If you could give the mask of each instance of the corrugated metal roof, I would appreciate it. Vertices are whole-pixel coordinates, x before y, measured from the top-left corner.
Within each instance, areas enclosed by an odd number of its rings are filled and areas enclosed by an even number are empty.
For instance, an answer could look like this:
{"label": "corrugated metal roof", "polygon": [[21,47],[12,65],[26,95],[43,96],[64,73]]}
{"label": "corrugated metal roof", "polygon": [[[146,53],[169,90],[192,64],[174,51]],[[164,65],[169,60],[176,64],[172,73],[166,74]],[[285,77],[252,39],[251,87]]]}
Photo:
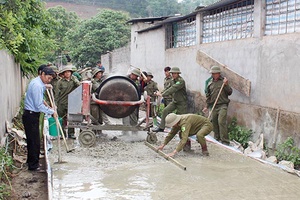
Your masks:
{"label": "corrugated metal roof", "polygon": [[136,32],[140,33],[152,30],[154,30],[161,27],[165,24],[174,22],[183,20],[193,16],[197,15],[197,13],[205,12],[208,11],[234,3],[241,1],[244,1],[242,0],[221,0],[217,2],[208,6],[195,11],[187,15],[182,16],[168,17],[160,22],[159,22],[152,26],[148,28],[143,29]]}
{"label": "corrugated metal roof", "polygon": [[168,16],[164,17],[157,17],[141,18],[135,18],[128,21],[127,22],[127,23],[131,23],[144,22],[149,22],[160,21],[164,20],[168,18]]}

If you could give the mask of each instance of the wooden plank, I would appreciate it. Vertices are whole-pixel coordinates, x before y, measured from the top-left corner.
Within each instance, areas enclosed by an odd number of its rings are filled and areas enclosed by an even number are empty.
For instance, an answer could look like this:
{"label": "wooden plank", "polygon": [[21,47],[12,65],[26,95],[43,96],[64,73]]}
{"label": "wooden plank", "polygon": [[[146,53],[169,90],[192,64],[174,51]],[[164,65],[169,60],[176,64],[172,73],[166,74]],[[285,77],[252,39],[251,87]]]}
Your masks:
{"label": "wooden plank", "polygon": [[213,66],[219,66],[221,70],[222,76],[226,77],[229,81],[230,85],[237,90],[242,93],[249,97],[250,96],[251,86],[251,82],[247,79],[238,74],[230,69],[225,65],[221,63],[214,59],[210,56],[204,52],[200,50],[198,50],[196,60],[198,64],[208,70]]}

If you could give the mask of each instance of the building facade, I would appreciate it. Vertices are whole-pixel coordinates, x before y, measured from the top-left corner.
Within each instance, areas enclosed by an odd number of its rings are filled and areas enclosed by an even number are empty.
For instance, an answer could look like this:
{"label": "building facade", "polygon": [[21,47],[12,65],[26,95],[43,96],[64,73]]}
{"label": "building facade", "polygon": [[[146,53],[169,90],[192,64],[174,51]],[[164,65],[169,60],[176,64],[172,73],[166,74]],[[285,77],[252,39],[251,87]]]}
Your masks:
{"label": "building facade", "polygon": [[[237,117],[238,123],[254,131],[253,140],[257,139],[260,134],[264,134],[266,145],[270,147],[275,143],[283,142],[287,137],[292,136],[300,148],[300,107],[298,99],[300,99],[300,82],[298,76],[300,70],[298,66],[300,51],[300,0],[223,0],[206,7],[199,7],[192,13],[188,15],[163,18],[148,19],[133,19],[129,22],[132,26],[130,53],[130,62],[128,66],[132,65],[140,68],[144,71],[152,71],[155,80],[162,88],[164,76],[163,68],[167,66],[180,68],[182,77],[186,80],[189,96],[189,112],[200,113],[205,103],[204,82],[210,75],[206,68],[198,64],[196,55],[199,51],[204,52],[212,58],[251,82],[250,96],[234,90],[229,108],[229,120],[233,117]],[[113,51],[110,56],[119,57]],[[104,59],[109,55],[103,55]]]}

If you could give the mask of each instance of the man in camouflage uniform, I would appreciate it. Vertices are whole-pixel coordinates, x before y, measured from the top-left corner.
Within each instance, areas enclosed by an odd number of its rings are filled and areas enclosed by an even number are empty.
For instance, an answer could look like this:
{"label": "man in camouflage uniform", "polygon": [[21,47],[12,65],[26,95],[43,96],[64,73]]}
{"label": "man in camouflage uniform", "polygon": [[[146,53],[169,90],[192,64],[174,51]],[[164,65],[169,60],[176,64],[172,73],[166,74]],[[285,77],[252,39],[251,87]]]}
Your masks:
{"label": "man in camouflage uniform", "polygon": [[[165,67],[164,70],[165,75],[164,82],[164,88],[163,92],[164,91],[171,87],[173,83],[172,77],[170,73],[171,68],[169,67]],[[165,96],[163,99],[164,105],[165,107],[170,103],[172,102],[172,95],[168,95],[170,96]]]}
{"label": "man in camouflage uniform", "polygon": [[[70,63],[69,65],[63,67],[63,68],[59,73],[59,74],[63,74],[63,78],[58,81],[55,90],[55,100],[56,102],[58,115],[63,118],[63,125],[64,129],[67,124],[68,103],[68,97],[69,93],[70,93],[80,85],[80,82],[73,76],[72,75],[73,71],[73,67]],[[70,128],[69,130],[68,128],[68,137],[75,139],[74,132],[74,128]]]}
{"label": "man in camouflage uniform", "polygon": [[[228,97],[228,96],[232,94],[233,90],[232,89],[228,83],[228,79],[225,77],[220,76],[221,71],[219,66],[213,66],[209,72],[213,75],[208,79],[206,80],[206,84],[205,88],[206,98],[207,107],[203,108],[203,112],[207,112],[209,108],[211,110],[216,100],[217,101],[213,111],[212,111],[211,115],[211,119],[213,126],[213,130],[215,135],[215,139],[227,145],[229,144],[229,140],[227,126],[227,111],[228,105],[230,101]],[[217,98],[223,84],[224,84],[223,88],[218,99]]]}
{"label": "man in camouflage uniform", "polygon": [[[97,67],[93,69],[92,74],[93,79],[92,80],[92,92],[99,92],[97,90],[102,82],[106,79],[105,78],[103,75],[103,74],[105,70],[106,69]],[[91,114],[96,118],[98,118],[98,122],[100,123],[104,122],[106,124],[110,125],[111,123],[109,120],[107,115],[101,110],[99,105],[93,102],[91,102]]]}
{"label": "man in camouflage uniform", "polygon": [[[157,97],[155,93],[158,91],[157,83],[156,82],[152,80],[153,76],[151,72],[147,72],[147,84],[144,89],[144,91],[146,91],[148,96],[150,96],[150,102],[152,103],[155,102]],[[150,109],[149,117],[155,116],[154,112],[155,106],[152,104],[151,103]]]}
{"label": "man in camouflage uniform", "polygon": [[[124,125],[127,125],[136,126],[138,122],[139,116],[139,107],[137,107],[134,112],[127,117],[123,118],[122,120]],[[132,69],[130,73],[127,77],[130,79],[136,84],[137,88],[140,88],[139,81],[138,77],[139,77],[141,73],[140,72],[139,70],[134,68],[135,69]]]}
{"label": "man in camouflage uniform", "polygon": [[175,150],[171,153],[167,155],[173,157],[175,154],[183,149],[185,145],[188,140],[188,137],[191,136],[196,135],[198,143],[200,143],[202,150],[203,157],[204,156],[209,156],[209,154],[205,137],[207,135],[212,131],[213,127],[211,122],[205,117],[199,115],[193,114],[175,115],[177,114],[171,113],[166,117],[166,126],[168,127],[172,127],[171,131],[169,133],[166,137],[163,144],[159,147],[158,146],[158,150],[163,150],[163,149],[174,137],[179,131],[179,133],[181,135],[181,139]]}
{"label": "man in camouflage uniform", "polygon": [[170,72],[172,74],[173,82],[172,86],[163,92],[162,93],[161,95],[163,98],[167,96],[172,95],[172,102],[166,107],[164,109],[162,113],[160,125],[151,131],[157,132],[164,131],[165,125],[165,119],[168,114],[176,110],[178,115],[179,114],[186,114],[187,112],[187,96],[186,87],[184,79],[180,76],[181,73],[179,68],[177,67],[173,67]]}

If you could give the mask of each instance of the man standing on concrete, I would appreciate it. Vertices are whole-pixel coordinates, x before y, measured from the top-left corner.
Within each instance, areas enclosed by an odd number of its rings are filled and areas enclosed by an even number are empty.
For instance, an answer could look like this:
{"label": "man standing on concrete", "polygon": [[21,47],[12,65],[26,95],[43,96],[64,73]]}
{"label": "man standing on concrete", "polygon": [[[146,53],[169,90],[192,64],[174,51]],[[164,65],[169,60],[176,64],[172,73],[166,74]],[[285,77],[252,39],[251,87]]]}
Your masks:
{"label": "man standing on concrete", "polygon": [[167,156],[173,156],[178,152],[182,150],[186,144],[189,138],[188,137],[196,134],[197,140],[201,145],[203,157],[204,156],[209,156],[209,153],[207,148],[207,144],[205,138],[205,136],[209,134],[212,130],[212,123],[205,117],[199,115],[193,114],[175,115],[177,114],[171,113],[166,117],[166,126],[168,127],[172,127],[171,131],[169,133],[166,137],[163,144],[159,147],[158,146],[158,150],[163,150],[163,149],[174,137],[179,131],[180,133],[180,137],[181,139],[175,150]]}
{"label": "man standing on concrete", "polygon": [[[151,72],[147,72],[147,84],[144,89],[144,91],[146,91],[148,96],[150,96],[150,102],[156,102],[156,100],[157,96],[155,95],[158,90],[157,83],[151,79],[153,79],[153,76]],[[154,112],[155,106],[153,104],[150,106],[150,110],[149,117],[156,117],[155,114],[155,110]]]}
{"label": "man standing on concrete", "polygon": [[[222,77],[220,73],[221,73],[220,67],[214,65],[209,72],[213,75],[208,79],[206,80],[206,84],[205,88],[206,98],[207,107],[203,108],[203,112],[207,112],[209,108],[211,112],[211,119],[213,126],[213,130],[215,135],[215,139],[223,143],[224,144],[229,145],[229,140],[227,126],[227,113],[228,105],[230,101],[228,97],[233,91],[228,82],[228,80],[226,77]],[[213,110],[211,110],[214,104],[215,102],[215,106]],[[220,93],[218,100],[217,98],[219,93]]]}
{"label": "man standing on concrete", "polygon": [[[170,73],[171,68],[169,67],[165,67],[164,70],[165,75],[164,82],[164,88],[163,92],[164,91],[171,87],[173,83],[171,74]],[[168,95],[170,96],[165,96],[163,99],[164,105],[166,108],[168,104],[172,102],[172,95]]]}
{"label": "man standing on concrete", "polygon": [[55,73],[51,68],[47,67],[42,67],[44,68],[40,71],[40,75],[32,80],[29,84],[26,94],[24,104],[24,112],[22,118],[24,126],[26,136],[27,140],[27,158],[28,170],[36,171],[40,171],[39,163],[40,147],[39,119],[41,111],[46,114],[53,115],[53,117],[57,117],[57,113],[51,108],[46,106],[43,99],[45,90],[46,88],[46,84],[50,83]]}
{"label": "man standing on concrete", "polygon": [[173,82],[172,86],[160,94],[158,91],[157,95],[164,97],[166,97],[170,95],[172,95],[172,102],[166,107],[163,110],[161,118],[161,122],[159,126],[152,130],[152,131],[157,132],[163,132],[165,128],[165,119],[168,114],[176,110],[177,114],[186,114],[187,112],[187,95],[185,82],[184,79],[178,74],[181,74],[180,69],[177,67],[173,67],[170,71],[171,75],[172,73]]}
{"label": "man standing on concrete", "polygon": [[[139,114],[139,107],[137,107],[134,111],[133,113],[126,117],[122,119],[124,125],[136,126],[138,124]],[[139,70],[135,68],[131,70],[129,75],[126,76],[133,81],[136,84],[137,88],[140,88],[140,83],[138,78],[140,77],[140,70]]]}
{"label": "man standing on concrete", "polygon": [[[73,68],[72,64],[70,64],[63,67],[59,74],[63,74],[63,78],[59,80],[56,86],[55,97],[55,99],[57,107],[57,111],[59,115],[63,120],[63,127],[65,128],[67,124],[68,106],[68,95],[80,85],[80,83],[77,78],[75,78],[72,74],[74,69]],[[74,128],[69,128],[68,131],[68,137],[73,139],[77,139],[76,138],[74,134]]]}

